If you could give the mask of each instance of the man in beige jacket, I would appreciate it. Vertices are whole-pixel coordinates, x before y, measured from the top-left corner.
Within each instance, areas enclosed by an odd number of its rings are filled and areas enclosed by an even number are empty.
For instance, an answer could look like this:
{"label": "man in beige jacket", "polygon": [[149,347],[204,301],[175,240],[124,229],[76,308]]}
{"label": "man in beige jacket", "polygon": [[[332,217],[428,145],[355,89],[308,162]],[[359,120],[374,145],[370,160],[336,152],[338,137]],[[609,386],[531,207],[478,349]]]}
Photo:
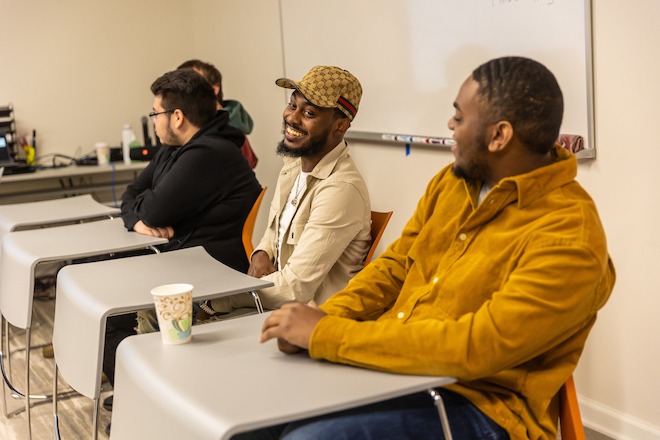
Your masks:
{"label": "man in beige jacket", "polygon": [[[284,156],[285,165],[281,170],[268,218],[268,228],[252,255],[248,274],[272,281],[275,286],[258,291],[264,308],[275,309],[290,301],[319,304],[344,287],[361,268],[371,242],[370,231],[371,208],[366,184],[348,152],[348,147],[343,138],[357,112],[362,92],[360,82],[349,72],[334,66],[316,66],[300,81],[282,78],[275,81],[278,86],[294,90],[284,111],[284,137],[278,146],[278,154]],[[202,309],[209,314],[226,313],[241,307],[254,307],[253,299],[245,294],[204,303]]]}

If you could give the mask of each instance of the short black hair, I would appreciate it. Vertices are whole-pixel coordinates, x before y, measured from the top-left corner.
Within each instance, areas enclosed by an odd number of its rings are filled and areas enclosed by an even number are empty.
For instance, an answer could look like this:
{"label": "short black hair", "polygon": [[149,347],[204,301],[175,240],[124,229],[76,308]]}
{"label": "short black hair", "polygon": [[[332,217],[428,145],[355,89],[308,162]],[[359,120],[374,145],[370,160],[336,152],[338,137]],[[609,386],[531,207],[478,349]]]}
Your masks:
{"label": "short black hair", "polygon": [[192,124],[201,128],[214,118],[217,108],[215,95],[210,83],[199,74],[191,70],[177,70],[166,73],[154,81],[150,89],[155,96],[160,96],[162,100],[162,105],[165,110],[171,110],[180,109]]}
{"label": "short black hair", "polygon": [[191,59],[181,64],[177,69],[198,69],[206,79],[212,86],[218,86],[219,89],[217,97],[218,102],[222,103],[223,99],[222,82],[222,76],[220,71],[212,64],[196,59]]}
{"label": "short black hair", "polygon": [[546,154],[558,139],[563,113],[563,96],[555,76],[543,65],[533,60],[522,57],[503,57],[488,61],[472,71],[472,77],[479,85],[477,93],[483,100],[487,118],[489,123],[505,120],[511,123],[517,136],[523,144],[532,151],[541,154]]}

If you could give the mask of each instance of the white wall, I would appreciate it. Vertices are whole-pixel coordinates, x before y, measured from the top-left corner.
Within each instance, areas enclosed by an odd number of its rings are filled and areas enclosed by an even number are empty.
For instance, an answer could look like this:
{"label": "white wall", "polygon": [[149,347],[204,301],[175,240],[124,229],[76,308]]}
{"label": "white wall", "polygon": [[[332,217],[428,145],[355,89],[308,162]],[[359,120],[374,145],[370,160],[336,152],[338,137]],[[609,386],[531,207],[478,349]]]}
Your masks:
{"label": "white wall", "polygon": [[276,145],[282,137],[282,112],[286,103],[286,93],[273,82],[283,75],[282,51],[278,2],[274,0],[253,2],[242,0],[198,0],[191,3],[194,23],[193,42],[195,57],[213,63],[223,74],[223,91],[225,99],[238,99],[247,109],[255,121],[254,131],[249,135],[249,140],[259,159],[255,172],[262,186],[268,186],[255,228],[254,243],[258,242],[265,228],[268,207],[274,193],[276,180],[282,163],[275,155]]}
{"label": "white wall", "polygon": [[655,135],[660,97],[660,59],[657,55],[657,43],[660,39],[660,3],[654,0],[636,0],[632,2],[616,2],[596,0],[593,8],[594,22],[596,128],[598,159],[582,167],[578,177],[597,202],[608,236],[609,245],[618,273],[616,288],[611,299],[602,312],[589,340],[576,376],[579,393],[585,398],[582,407],[585,418],[607,431],[617,433],[617,437],[635,439],[660,438],[660,320],[656,317],[660,306],[660,272],[657,268],[660,258],[660,188],[657,183],[660,154]]}
{"label": "white wall", "polygon": [[[660,152],[655,136],[660,98],[660,59],[657,55],[657,45],[660,40],[660,2],[653,0],[636,0],[632,2],[613,2],[606,0],[593,0],[596,136],[597,160],[580,162],[578,179],[596,201],[607,233],[610,251],[617,269],[617,284],[609,302],[600,314],[575,375],[584,420],[587,425],[618,439],[641,440],[660,439],[660,321],[657,317],[660,306],[660,271],[656,268],[660,260],[660,186],[657,181]],[[394,240],[410,215],[427,182],[434,173],[453,159],[450,153],[413,147],[410,156],[406,156],[403,147],[366,144],[353,146],[353,154],[367,180],[375,209],[395,209],[395,214],[382,239],[386,244]]]}
{"label": "white wall", "polygon": [[[148,87],[155,77],[194,56],[214,63],[223,72],[226,97],[241,99],[255,119],[255,131],[250,137],[260,159],[256,172],[262,184],[273,188],[281,162],[274,154],[275,144],[281,137],[281,115],[286,95],[272,83],[283,72],[278,0],[197,0],[185,3],[187,9],[170,0],[145,0],[135,3],[124,0],[107,3],[70,0],[64,2],[40,2],[39,7],[19,0],[0,0],[4,26],[0,30],[0,37],[5,43],[0,71],[0,105],[10,100],[15,105],[20,129],[38,128],[44,150],[73,154],[78,146],[88,147],[100,138],[113,140],[127,116],[134,125],[152,104]],[[660,380],[657,373],[660,362],[660,286],[660,271],[655,268],[660,259],[660,186],[657,181],[660,152],[654,132],[660,99],[660,60],[656,54],[660,36],[660,2],[649,0],[626,2],[593,0],[597,160],[580,163],[578,178],[598,203],[619,277],[612,298],[600,314],[575,376],[585,422],[619,439],[660,439]],[[430,177],[453,159],[449,152],[414,148],[408,157],[402,147],[354,143],[351,150],[370,187],[373,209],[396,211],[379,249],[394,240],[412,212]],[[131,34],[123,33],[120,21],[131,16]],[[263,231],[263,208],[256,235]],[[25,23],[33,23],[27,34]]]}
{"label": "white wall", "polygon": [[151,111],[153,97],[149,89],[152,82],[163,73],[174,68],[189,56],[192,42],[187,32],[183,31],[181,24],[190,22],[191,13],[184,3],[171,0],[157,0],[94,2],[83,0],[42,1],[0,0],[2,54],[0,58],[0,105],[13,103],[19,134],[31,133],[32,129],[37,129],[38,155],[57,153],[79,156],[93,151],[93,144],[101,139],[117,147],[120,143],[122,125],[128,121],[142,140],[140,118]]}

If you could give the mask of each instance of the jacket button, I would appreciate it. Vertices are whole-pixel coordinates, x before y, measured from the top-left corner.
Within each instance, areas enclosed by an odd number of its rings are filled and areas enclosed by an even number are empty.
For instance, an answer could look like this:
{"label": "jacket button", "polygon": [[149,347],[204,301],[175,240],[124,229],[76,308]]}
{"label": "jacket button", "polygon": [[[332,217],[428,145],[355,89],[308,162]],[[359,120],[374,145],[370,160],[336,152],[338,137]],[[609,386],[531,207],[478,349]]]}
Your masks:
{"label": "jacket button", "polygon": [[465,233],[461,233],[459,236],[459,238],[461,241],[465,241],[467,239],[467,235]]}
{"label": "jacket button", "polygon": [[397,318],[400,319],[401,319],[405,316],[404,312],[400,312],[397,314]]}

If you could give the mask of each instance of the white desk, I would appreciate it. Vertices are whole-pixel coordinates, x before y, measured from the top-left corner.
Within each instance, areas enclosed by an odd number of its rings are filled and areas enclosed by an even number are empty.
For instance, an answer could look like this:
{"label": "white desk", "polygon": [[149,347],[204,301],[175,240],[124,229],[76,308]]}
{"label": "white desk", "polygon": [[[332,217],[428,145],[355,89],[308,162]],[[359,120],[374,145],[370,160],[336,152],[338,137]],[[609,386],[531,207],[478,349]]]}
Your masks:
{"label": "white desk", "polygon": [[97,195],[97,200],[110,201],[114,198],[120,198],[127,184],[131,183],[137,174],[145,168],[149,162],[134,162],[129,165],[114,162],[107,166],[70,166],[39,170],[35,172],[2,176],[2,183],[0,187],[0,204],[28,202],[92,193]]}
{"label": "white desk", "polygon": [[34,271],[37,264],[42,262],[66,260],[140,249],[166,243],[167,239],[152,237],[125,230],[122,219],[113,219],[89,223],[14,232],[3,237],[0,265],[0,313],[14,326],[25,329],[30,326],[32,314],[32,301],[34,286]]}
{"label": "white desk", "polygon": [[15,230],[39,227],[45,225],[77,221],[103,217],[112,217],[120,214],[120,209],[110,207],[95,201],[90,194],[80,196],[36,202],[0,205],[0,241],[5,234]]}
{"label": "white desk", "polygon": [[[0,259],[0,326],[5,319],[15,326],[25,330],[25,392],[20,394],[24,397],[28,428],[28,432],[31,438],[30,417],[30,362],[32,306],[35,279],[34,274],[36,265],[41,262],[66,260],[140,249],[155,245],[167,243],[167,239],[157,238],[126,231],[120,218],[89,223],[13,232],[2,237],[2,259]],[[5,351],[10,370],[11,364],[6,333],[0,344],[0,363],[3,361]],[[14,389],[2,369],[3,379],[13,391]],[[3,409],[6,410],[3,396]]]}
{"label": "white desk", "polygon": [[265,315],[254,315],[241,318],[193,327],[192,343],[175,346],[163,346],[159,334],[136,335],[125,339],[118,347],[111,439],[155,438],[164,440],[189,438],[198,440],[230,438],[235,433],[319,415],[376,402],[452,383],[454,379],[445,377],[397,375],[313,360],[304,355],[286,355],[279,352],[274,342],[259,345],[258,338]]}
{"label": "white desk", "polygon": [[213,258],[201,246],[164,253],[67,266],[60,270],[57,281],[56,305],[53,334],[53,342],[56,364],[62,376],[73,389],[92,399],[97,399],[100,394],[106,320],[108,316],[153,307],[153,300],[150,290],[158,285],[174,283],[188,283],[193,285],[193,299],[197,301],[253,291],[272,286],[271,282],[251,277],[226,266]]}
{"label": "white desk", "polygon": [[[92,263],[68,266],[58,273],[53,342],[56,364],[54,390],[57,391],[57,374],[58,370],[72,388],[95,401],[92,419],[93,433],[92,438],[97,438],[98,426],[98,401],[101,389],[102,364],[104,352],[106,320],[108,316],[146,308],[154,306],[150,290],[159,285],[173,283],[188,283],[194,285],[192,298],[196,301],[252,291],[272,286],[270,282],[251,277],[228,267],[214,259],[201,246],[166,253]],[[54,394],[54,417],[56,428],[58,424],[56,391]]]}

